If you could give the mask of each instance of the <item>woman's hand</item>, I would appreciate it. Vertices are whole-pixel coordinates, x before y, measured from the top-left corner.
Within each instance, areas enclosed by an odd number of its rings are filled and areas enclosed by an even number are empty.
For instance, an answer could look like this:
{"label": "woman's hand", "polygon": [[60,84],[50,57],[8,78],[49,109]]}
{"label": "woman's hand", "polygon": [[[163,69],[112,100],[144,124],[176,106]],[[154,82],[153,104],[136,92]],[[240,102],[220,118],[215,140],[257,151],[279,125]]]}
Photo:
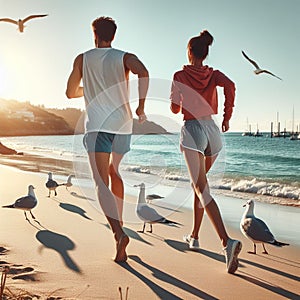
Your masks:
{"label": "woman's hand", "polygon": [[229,129],[229,121],[227,121],[223,120],[222,125],[222,132],[227,132]]}

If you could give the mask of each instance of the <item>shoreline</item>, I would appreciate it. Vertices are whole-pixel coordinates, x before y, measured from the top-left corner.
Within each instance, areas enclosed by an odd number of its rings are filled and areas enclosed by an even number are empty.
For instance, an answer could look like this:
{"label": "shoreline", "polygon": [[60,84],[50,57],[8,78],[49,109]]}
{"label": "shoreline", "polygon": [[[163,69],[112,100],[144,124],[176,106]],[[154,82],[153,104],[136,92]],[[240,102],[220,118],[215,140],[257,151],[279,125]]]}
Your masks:
{"label": "shoreline", "polygon": [[[46,173],[46,174],[50,171],[55,174],[65,176],[74,173],[74,165],[73,160],[61,159],[23,152],[22,155],[14,154],[16,155],[0,155],[0,165],[4,165],[16,168],[25,171],[42,173]],[[300,208],[300,200],[288,198],[253,193],[249,192],[245,192],[233,191],[223,188],[218,188],[210,187],[215,194],[219,195],[248,200],[253,199],[256,201],[265,203],[282,205]],[[81,167],[79,176],[83,178],[88,178],[89,169],[88,164],[82,163],[81,165],[78,161],[75,163],[80,164]],[[78,167],[76,167],[76,171],[78,171]]]}

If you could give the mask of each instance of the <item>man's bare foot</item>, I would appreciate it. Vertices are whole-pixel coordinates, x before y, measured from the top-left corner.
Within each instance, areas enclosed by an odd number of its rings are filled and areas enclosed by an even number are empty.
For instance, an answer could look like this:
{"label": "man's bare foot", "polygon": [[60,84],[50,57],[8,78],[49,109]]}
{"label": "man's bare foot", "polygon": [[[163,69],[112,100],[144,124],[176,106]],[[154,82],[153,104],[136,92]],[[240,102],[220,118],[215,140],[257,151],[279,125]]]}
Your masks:
{"label": "man's bare foot", "polygon": [[123,233],[117,242],[117,251],[116,256],[114,260],[116,262],[125,262],[127,259],[126,248],[129,242],[129,237],[124,233]]}

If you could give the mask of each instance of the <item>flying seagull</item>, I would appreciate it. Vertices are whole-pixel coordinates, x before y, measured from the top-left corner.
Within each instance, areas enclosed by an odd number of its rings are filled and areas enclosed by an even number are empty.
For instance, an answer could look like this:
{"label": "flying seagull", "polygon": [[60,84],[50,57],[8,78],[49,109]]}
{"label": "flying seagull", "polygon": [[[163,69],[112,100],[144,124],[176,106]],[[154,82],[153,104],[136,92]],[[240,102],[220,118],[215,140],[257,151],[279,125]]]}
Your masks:
{"label": "flying seagull", "polygon": [[140,232],[144,233],[146,223],[150,223],[150,231],[147,232],[153,233],[152,232],[152,224],[157,223],[172,225],[182,225],[178,223],[167,219],[161,215],[154,209],[148,206],[146,202],[145,195],[145,185],[146,184],[142,183],[139,185],[135,185],[136,187],[140,187],[140,189],[137,206],[136,211],[136,212],[138,216],[144,223],[143,228]]}
{"label": "flying seagull", "polygon": [[33,219],[35,219],[35,218],[31,211],[37,204],[37,199],[34,192],[34,187],[31,185],[29,185],[28,188],[28,195],[27,195],[16,200],[15,203],[14,203],[10,205],[2,206],[4,208],[13,208],[23,210],[25,215],[26,220],[29,221],[28,217],[27,219],[26,211],[29,211]]}
{"label": "flying seagull", "polygon": [[269,71],[264,69],[261,69],[256,62],[252,60],[246,55],[244,51],[242,51],[243,56],[256,68],[254,71],[254,73],[258,75],[258,74],[265,73],[269,74],[281,80],[282,80],[281,78],[275,75]]}
{"label": "flying seagull", "polygon": [[67,179],[67,182],[62,185],[66,186],[67,191],[68,189],[68,188],[72,186],[73,185],[71,180],[73,179],[71,178],[75,178],[75,175],[69,175]]}
{"label": "flying seagull", "polygon": [[48,174],[48,180],[45,185],[49,189],[49,193],[48,197],[50,197],[51,193],[51,191],[54,191],[54,195],[57,196],[56,188],[59,186],[64,185],[65,184],[59,184],[54,180],[52,178],[52,174],[50,171]]}
{"label": "flying seagull", "polygon": [[18,30],[22,33],[24,30],[24,23],[34,18],[37,18],[49,16],[47,14],[43,14],[41,15],[31,15],[22,20],[23,19],[19,19],[18,21],[8,18],[4,18],[0,19],[0,21],[8,22],[14,24],[16,24],[18,26]]}
{"label": "flying seagull", "polygon": [[248,200],[245,205],[243,205],[246,209],[241,220],[240,227],[241,231],[247,238],[253,242],[254,246],[254,252],[248,251],[248,253],[256,254],[256,244],[261,243],[264,251],[263,254],[268,254],[264,244],[267,243],[279,247],[290,245],[289,244],[277,241],[271,232],[266,224],[260,219],[254,216],[254,200]]}

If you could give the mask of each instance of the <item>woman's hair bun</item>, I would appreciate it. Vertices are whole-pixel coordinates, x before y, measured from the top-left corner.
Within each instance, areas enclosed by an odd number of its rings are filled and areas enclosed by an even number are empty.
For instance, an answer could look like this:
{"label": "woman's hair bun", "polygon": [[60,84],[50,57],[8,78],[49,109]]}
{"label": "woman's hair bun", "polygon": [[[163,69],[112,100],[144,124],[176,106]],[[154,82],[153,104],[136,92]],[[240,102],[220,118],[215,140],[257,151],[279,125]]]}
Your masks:
{"label": "woman's hair bun", "polygon": [[205,43],[208,47],[209,46],[213,43],[213,37],[207,30],[203,30],[200,34],[200,35],[201,42]]}

